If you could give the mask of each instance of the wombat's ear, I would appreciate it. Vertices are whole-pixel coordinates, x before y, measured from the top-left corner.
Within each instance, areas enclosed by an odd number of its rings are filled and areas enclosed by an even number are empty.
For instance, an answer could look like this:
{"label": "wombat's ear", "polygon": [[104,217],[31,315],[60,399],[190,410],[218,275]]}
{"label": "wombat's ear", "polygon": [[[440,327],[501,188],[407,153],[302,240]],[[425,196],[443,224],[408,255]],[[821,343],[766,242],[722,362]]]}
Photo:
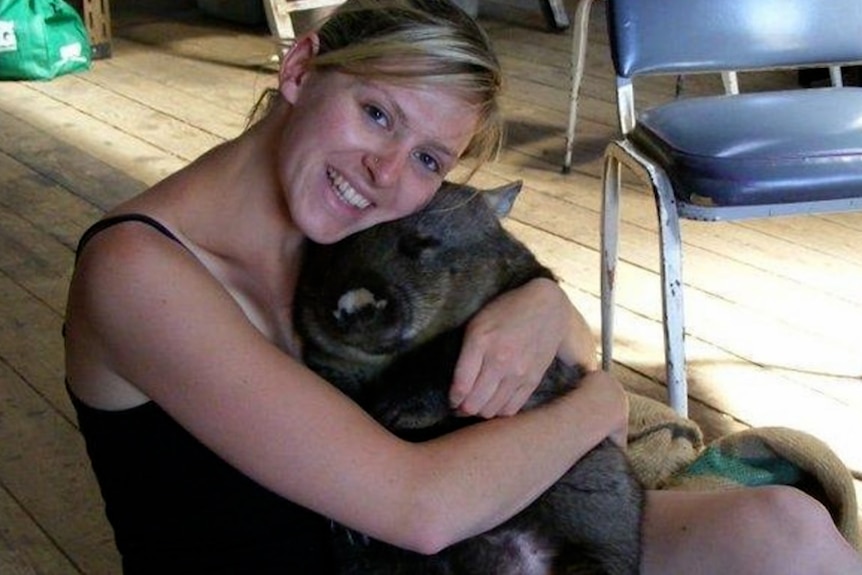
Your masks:
{"label": "wombat's ear", "polygon": [[523,181],[518,180],[500,187],[482,191],[481,195],[489,206],[494,211],[498,218],[503,218],[508,216],[523,185]]}

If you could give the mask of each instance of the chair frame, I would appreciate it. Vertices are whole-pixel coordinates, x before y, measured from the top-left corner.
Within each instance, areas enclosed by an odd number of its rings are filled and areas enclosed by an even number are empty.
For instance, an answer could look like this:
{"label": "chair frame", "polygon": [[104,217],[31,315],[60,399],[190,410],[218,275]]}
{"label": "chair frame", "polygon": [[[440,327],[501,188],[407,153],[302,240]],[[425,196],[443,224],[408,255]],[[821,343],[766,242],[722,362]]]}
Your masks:
{"label": "chair frame", "polygon": [[290,13],[333,7],[341,4],[346,0],[262,0],[269,30],[273,37],[281,48],[279,58],[291,47],[296,40],[296,35]]}

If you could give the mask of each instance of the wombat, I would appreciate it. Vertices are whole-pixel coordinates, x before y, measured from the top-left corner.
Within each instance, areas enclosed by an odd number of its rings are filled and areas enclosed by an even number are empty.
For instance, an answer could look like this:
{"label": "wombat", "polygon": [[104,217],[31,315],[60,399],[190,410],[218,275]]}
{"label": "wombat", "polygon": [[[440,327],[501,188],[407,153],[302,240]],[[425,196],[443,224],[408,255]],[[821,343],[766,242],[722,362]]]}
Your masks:
{"label": "wombat", "polygon": [[[467,321],[490,299],[537,277],[554,277],[532,253],[503,228],[499,220],[507,214],[521,188],[520,182],[485,192],[468,186],[445,183],[426,207],[406,218],[372,227],[331,245],[308,244],[295,298],[296,328],[304,343],[303,360],[396,434],[411,441],[423,441],[478,421],[454,414],[447,398]],[[631,470],[623,450],[607,439],[578,461],[555,485],[522,512],[496,528],[429,556],[403,550],[334,525],[341,572],[348,574],[451,574],[526,575],[552,573],[638,574],[644,492]],[[556,359],[524,409],[549,401],[576,386],[582,371]]]}

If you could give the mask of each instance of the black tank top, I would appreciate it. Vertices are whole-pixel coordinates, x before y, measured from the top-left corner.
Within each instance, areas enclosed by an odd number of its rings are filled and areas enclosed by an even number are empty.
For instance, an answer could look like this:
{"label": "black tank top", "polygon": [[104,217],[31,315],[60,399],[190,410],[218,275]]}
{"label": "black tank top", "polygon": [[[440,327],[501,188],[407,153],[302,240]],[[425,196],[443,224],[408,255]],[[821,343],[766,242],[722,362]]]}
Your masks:
{"label": "black tank top", "polygon": [[[312,575],[332,573],[329,523],[326,519],[263,488],[226,463],[192,436],[152,401],[127,410],[108,411],[92,408],[76,398],[69,390],[71,397],[120,553],[125,574],[173,574]],[[172,233],[158,222],[144,215],[128,214],[101,220],[84,233],[78,245],[78,255],[90,238],[101,230],[123,222],[137,221],[153,227],[182,245]]]}

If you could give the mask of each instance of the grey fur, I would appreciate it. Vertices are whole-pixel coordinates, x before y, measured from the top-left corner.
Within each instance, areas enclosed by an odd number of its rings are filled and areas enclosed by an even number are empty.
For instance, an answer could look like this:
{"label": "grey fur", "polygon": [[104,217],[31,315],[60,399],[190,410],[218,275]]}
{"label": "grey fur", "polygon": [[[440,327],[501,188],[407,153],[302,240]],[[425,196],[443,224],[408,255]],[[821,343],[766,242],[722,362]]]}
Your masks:
{"label": "grey fur", "polygon": [[[456,417],[448,404],[448,394],[466,323],[487,301],[536,277],[554,277],[525,246],[503,229],[498,220],[509,210],[520,189],[520,182],[485,192],[447,182],[425,209],[404,219],[377,226],[329,246],[309,244],[296,295],[296,323],[304,342],[304,358],[307,364],[349,395],[392,431],[411,441],[422,441],[476,422],[472,418]],[[643,490],[634,476],[623,451],[607,439],[581,459],[570,471],[529,507],[499,527],[430,556],[405,551],[336,526],[334,530],[342,574],[440,574],[536,575],[549,573],[631,575],[639,572]],[[582,371],[555,360],[525,409],[545,403],[576,386]]]}

